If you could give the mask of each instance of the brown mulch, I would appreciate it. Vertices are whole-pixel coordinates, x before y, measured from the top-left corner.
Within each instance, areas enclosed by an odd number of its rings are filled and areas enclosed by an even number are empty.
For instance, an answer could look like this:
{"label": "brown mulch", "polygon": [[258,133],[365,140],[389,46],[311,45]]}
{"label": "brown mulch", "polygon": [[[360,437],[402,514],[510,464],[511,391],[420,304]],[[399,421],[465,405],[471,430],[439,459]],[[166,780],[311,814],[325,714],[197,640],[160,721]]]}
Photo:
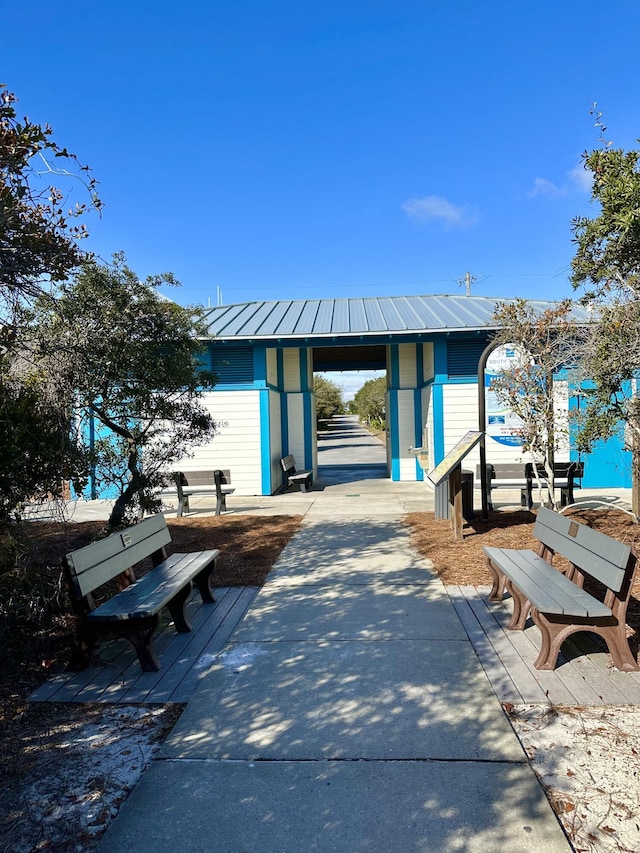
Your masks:
{"label": "brown mulch", "polygon": [[[412,541],[417,550],[432,561],[435,569],[445,585],[490,585],[491,579],[482,550],[483,545],[508,548],[529,548],[536,550],[539,543],[532,537],[536,513],[524,510],[490,512],[487,520],[477,517],[464,527],[462,540],[455,540],[448,520],[436,519],[432,513],[411,513],[404,519],[411,529]],[[634,554],[640,558],[640,526],[629,513],[616,509],[582,509],[577,507],[566,510],[564,514],[630,546]],[[640,570],[636,573],[627,613],[630,646],[635,655],[640,655]],[[602,594],[596,584],[587,583],[586,587],[595,594]]]}

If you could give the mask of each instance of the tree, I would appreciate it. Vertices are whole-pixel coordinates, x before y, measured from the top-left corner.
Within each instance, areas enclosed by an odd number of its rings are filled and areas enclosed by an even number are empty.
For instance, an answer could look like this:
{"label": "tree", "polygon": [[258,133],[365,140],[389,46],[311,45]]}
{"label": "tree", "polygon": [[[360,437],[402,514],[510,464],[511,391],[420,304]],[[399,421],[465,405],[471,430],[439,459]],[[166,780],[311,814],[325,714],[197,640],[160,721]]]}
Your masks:
{"label": "tree", "polygon": [[596,123],[601,130],[601,147],[583,155],[584,166],[593,174],[591,201],[599,205],[599,212],[595,217],[578,216],[572,222],[576,252],[572,262],[572,283],[575,288],[586,288],[581,301],[594,306],[593,321],[582,354],[584,373],[592,380],[584,390],[585,400],[582,425],[578,437],[579,445],[589,449],[596,440],[608,438],[626,426],[632,451],[632,511],[640,516],[640,403],[637,393],[637,380],[640,370],[640,204],[640,151],[617,149],[604,140],[605,128],[598,113]]}
{"label": "tree", "polygon": [[50,395],[45,378],[35,373],[28,376],[20,374],[21,361],[8,358],[0,356],[0,421],[3,439],[0,443],[0,524],[4,524],[15,514],[19,514],[27,501],[61,496],[66,482],[73,481],[76,489],[81,490],[85,485],[89,468],[89,459],[77,439],[76,425],[69,411]]}
{"label": "tree", "polygon": [[336,415],[344,413],[344,405],[342,395],[342,390],[338,385],[327,379],[318,375],[314,375],[314,391],[316,406],[316,417],[318,421],[329,419]]}
{"label": "tree", "polygon": [[[79,487],[86,474],[86,459],[74,436],[74,424],[69,411],[52,392],[47,377],[28,365],[29,309],[35,300],[67,277],[86,257],[78,241],[88,234],[80,220],[90,209],[101,210],[101,203],[96,193],[96,181],[74,155],[54,141],[52,128],[17,118],[15,95],[0,85],[0,422],[3,438],[0,454],[0,517],[4,522],[27,500],[61,495],[65,479],[75,479]],[[71,191],[74,185],[81,189],[83,201],[64,211],[71,203]]]}
{"label": "tree", "polygon": [[143,281],[127,266],[123,254],[116,254],[111,267],[90,260],[70,282],[63,284],[53,306],[49,300],[39,302],[35,328],[39,346],[37,366],[48,374],[57,386],[58,397],[76,414],[84,429],[86,443],[90,421],[97,425],[92,451],[97,481],[118,486],[119,493],[109,520],[109,528],[118,528],[140,508],[158,509],[153,493],[175,461],[189,454],[191,448],[215,434],[215,424],[201,403],[202,391],[212,387],[216,377],[202,365],[204,350],[199,340],[207,336],[200,308],[184,308],[158,295],[156,288],[163,282],[175,283],[172,275],[152,276]]}
{"label": "tree", "polygon": [[554,376],[572,366],[575,360],[575,344],[580,334],[579,327],[571,316],[572,304],[568,299],[541,312],[521,298],[512,301],[499,303],[496,307],[493,318],[499,329],[492,341],[497,345],[509,343],[515,345],[518,356],[492,380],[491,389],[500,403],[515,413],[521,421],[520,434],[523,452],[530,454],[539,489],[542,493],[541,481],[537,475],[537,464],[543,464],[546,474],[548,501],[555,508],[555,499],[553,466],[556,451],[568,438],[568,413],[559,405],[554,383]]}
{"label": "tree", "polygon": [[[78,221],[91,209],[101,210],[101,203],[96,191],[96,182],[87,166],[82,165],[76,156],[54,142],[51,126],[34,124],[27,118],[18,121],[15,106],[16,96],[0,85],[0,312],[3,322],[1,343],[6,346],[15,337],[14,316],[25,302],[29,304],[46,289],[47,284],[64,281],[72,270],[78,267],[86,256],[77,242],[87,235],[86,226]],[[80,184],[88,199],[65,210],[65,206],[71,202],[69,186],[72,180]]]}
{"label": "tree", "polygon": [[374,426],[383,426],[385,419],[386,395],[387,388],[386,377],[382,376],[365,382],[355,395],[353,402],[353,409],[359,416],[363,420]]}

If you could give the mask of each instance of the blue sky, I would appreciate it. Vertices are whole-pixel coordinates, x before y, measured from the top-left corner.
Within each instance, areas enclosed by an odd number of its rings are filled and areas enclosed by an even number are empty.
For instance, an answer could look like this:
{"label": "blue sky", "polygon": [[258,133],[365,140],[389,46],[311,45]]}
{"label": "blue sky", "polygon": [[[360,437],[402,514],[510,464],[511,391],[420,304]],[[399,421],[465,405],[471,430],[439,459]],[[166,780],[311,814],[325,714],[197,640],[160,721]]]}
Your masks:
{"label": "blue sky", "polygon": [[634,147],[640,134],[640,4],[635,0],[538,2],[457,0],[323,0],[322,4],[283,0],[172,3],[120,2],[51,4],[36,0],[27,4],[3,3],[0,80],[19,96],[18,112],[53,126],[56,139],[92,166],[105,205],[102,217],[90,220],[90,248],[105,258],[121,248],[139,275],[170,270],[183,282],[182,290],[166,292],[181,303],[217,304],[266,299],[465,293],[461,280],[470,271],[473,295],[557,298],[570,295],[571,219],[593,210],[580,160],[583,151],[598,146],[598,130],[589,111],[594,101],[603,112],[609,138],[618,147]]}

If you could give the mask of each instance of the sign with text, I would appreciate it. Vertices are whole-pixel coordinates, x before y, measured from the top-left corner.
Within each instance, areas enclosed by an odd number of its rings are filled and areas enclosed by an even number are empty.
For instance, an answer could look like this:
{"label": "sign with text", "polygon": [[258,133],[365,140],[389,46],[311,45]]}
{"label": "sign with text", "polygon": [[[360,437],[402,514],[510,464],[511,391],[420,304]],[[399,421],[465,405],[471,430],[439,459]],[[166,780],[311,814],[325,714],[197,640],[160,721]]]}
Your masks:
{"label": "sign with text", "polygon": [[428,478],[431,483],[436,486],[443,482],[480,440],[484,434],[480,431],[469,431],[465,435],[433,470],[428,473]]}
{"label": "sign with text", "polygon": [[492,382],[502,373],[529,361],[530,356],[515,344],[504,344],[492,351],[487,359],[485,370],[486,434],[495,441],[506,446],[519,447],[523,444],[522,431],[523,422],[520,417],[498,400],[496,393],[491,390]]}

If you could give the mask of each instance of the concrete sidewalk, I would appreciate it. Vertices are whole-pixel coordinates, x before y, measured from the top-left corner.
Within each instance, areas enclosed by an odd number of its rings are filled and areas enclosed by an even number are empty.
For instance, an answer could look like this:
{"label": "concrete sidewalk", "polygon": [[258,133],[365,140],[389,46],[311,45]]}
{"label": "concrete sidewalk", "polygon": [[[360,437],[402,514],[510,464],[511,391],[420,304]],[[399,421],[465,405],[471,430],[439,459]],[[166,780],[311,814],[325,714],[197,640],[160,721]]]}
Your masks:
{"label": "concrete sidewalk", "polygon": [[100,843],[99,853],[186,851],[257,853],[436,851],[567,851],[571,849],[493,692],[445,590],[428,563],[413,550],[401,518],[425,484],[406,484],[409,488],[314,492],[307,496],[304,524],[284,550],[269,579],[149,768]]}

